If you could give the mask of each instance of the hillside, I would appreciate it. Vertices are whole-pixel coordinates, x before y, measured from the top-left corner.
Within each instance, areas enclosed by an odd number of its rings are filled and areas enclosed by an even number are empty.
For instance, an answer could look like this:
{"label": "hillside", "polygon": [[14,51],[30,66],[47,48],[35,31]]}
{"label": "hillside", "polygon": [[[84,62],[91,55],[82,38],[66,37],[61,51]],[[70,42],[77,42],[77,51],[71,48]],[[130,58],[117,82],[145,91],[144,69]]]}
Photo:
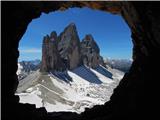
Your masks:
{"label": "hillside", "polygon": [[[78,113],[83,112],[86,107],[92,107],[95,105],[100,104],[98,105],[103,104],[111,98],[109,97],[113,94],[113,89],[117,86],[121,78],[123,77],[124,73],[117,70],[112,69],[108,67],[108,69],[101,66],[100,67],[99,65],[99,71],[98,71],[91,68],[89,68],[85,66],[81,66],[72,71],[60,72],[56,72],[57,76],[51,73],[47,74],[43,74],[38,71],[37,71],[33,74],[31,74],[24,79],[25,80],[20,81],[18,89],[16,94],[20,96],[20,101],[21,103],[25,103],[36,104],[36,108],[42,107],[42,106],[46,108],[48,112],[59,111],[71,111],[76,112]],[[112,78],[111,78],[106,75],[104,75],[99,72],[100,71],[104,71],[104,69],[108,75],[108,71],[112,76]],[[60,76],[69,76],[72,80],[68,82],[66,81],[66,77],[58,77],[58,73],[59,75]]]}

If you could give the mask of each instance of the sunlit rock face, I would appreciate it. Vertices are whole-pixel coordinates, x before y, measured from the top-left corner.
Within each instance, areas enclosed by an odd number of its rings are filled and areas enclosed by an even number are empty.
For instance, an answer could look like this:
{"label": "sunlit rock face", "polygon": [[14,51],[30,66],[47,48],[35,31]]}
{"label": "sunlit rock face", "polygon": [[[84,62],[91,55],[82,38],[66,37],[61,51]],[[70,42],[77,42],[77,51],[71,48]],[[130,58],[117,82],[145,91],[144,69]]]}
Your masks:
{"label": "sunlit rock face", "polygon": [[72,70],[82,65],[85,65],[89,67],[94,68],[98,67],[100,64],[104,66],[105,66],[102,55],[101,57],[100,55],[100,51],[99,47],[95,41],[91,34],[87,34],[82,41],[83,42],[80,42],[76,27],[77,26],[73,23],[72,23],[68,25],[61,34],[57,37],[57,36],[56,32],[52,32],[50,35],[46,35],[43,40],[42,49],[42,59],[41,72],[58,71],[62,71],[67,69]]}
{"label": "sunlit rock face", "polygon": [[67,68],[71,70],[74,69],[79,66],[81,62],[80,47],[80,42],[76,27],[74,23],[72,23],[68,25],[60,35],[58,38],[58,50],[62,59],[65,63]]}
{"label": "sunlit rock face", "polygon": [[43,40],[42,51],[42,59],[41,72],[58,71],[63,71],[67,69],[71,69],[70,70],[77,68],[81,63],[80,46],[80,42],[79,37],[77,32],[76,27],[74,23],[70,23],[58,37],[56,33],[57,32],[52,32],[50,36],[45,36]]}
{"label": "sunlit rock face", "polygon": [[83,63],[83,64],[93,68],[99,67],[98,66],[100,62],[99,63],[100,57],[100,50],[97,44],[93,38],[92,35],[88,34],[88,36],[87,34],[83,40],[82,39],[81,46],[81,52]]}
{"label": "sunlit rock face", "polygon": [[40,71],[42,72],[57,71],[55,70],[61,71],[65,69],[65,66],[60,57],[60,55],[57,48],[58,43],[57,39],[57,35],[56,32],[52,32],[50,36],[48,35],[45,36],[43,40],[42,49],[42,62]]}

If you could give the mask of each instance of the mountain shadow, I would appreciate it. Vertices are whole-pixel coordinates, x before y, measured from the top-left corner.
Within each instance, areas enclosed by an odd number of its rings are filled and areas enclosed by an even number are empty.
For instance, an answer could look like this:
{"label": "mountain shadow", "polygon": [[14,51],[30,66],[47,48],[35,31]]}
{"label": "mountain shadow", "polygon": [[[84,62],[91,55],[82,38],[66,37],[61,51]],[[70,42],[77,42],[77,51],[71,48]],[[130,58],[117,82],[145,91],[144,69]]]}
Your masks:
{"label": "mountain shadow", "polygon": [[67,72],[68,71],[61,72],[57,72],[53,71],[55,72],[50,72],[52,77],[55,78],[55,77],[68,83],[72,81],[72,77],[69,76]]}
{"label": "mountain shadow", "polygon": [[103,82],[96,76],[94,72],[93,72],[88,68],[84,66],[81,66],[77,68],[72,71],[73,73],[77,74],[77,75],[91,83],[100,84]]}
{"label": "mountain shadow", "polygon": [[95,70],[105,76],[109,78],[114,79],[112,77],[112,73],[107,70],[105,70],[107,69],[102,66],[98,66]]}

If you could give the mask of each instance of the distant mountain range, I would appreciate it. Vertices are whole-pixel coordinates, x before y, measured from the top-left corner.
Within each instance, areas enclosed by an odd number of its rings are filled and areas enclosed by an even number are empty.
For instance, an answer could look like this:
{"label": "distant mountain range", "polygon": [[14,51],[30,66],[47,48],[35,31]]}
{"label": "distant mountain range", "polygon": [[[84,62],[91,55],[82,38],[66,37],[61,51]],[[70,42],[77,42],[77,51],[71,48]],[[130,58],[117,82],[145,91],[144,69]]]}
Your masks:
{"label": "distant mountain range", "polygon": [[[18,70],[17,72],[19,80],[23,79],[24,78],[28,76],[26,75],[28,75],[34,71],[39,70],[41,65],[41,60],[36,59],[38,60],[26,61],[22,61],[18,63]],[[109,66],[113,69],[117,69],[124,72],[128,72],[131,66],[132,62],[131,60],[127,59],[108,59],[103,61],[105,62],[104,63]],[[95,68],[98,69],[98,68],[99,67]]]}
{"label": "distant mountain range", "polygon": [[128,72],[131,66],[132,62],[132,60],[126,59],[106,59],[105,62],[105,64],[110,66],[112,68],[120,70],[124,72]]}
{"label": "distant mountain range", "polygon": [[35,71],[39,69],[40,69],[41,61],[37,59],[36,60],[26,61],[22,61],[18,63],[18,70],[17,71],[18,79],[21,80],[26,77],[34,71]]}

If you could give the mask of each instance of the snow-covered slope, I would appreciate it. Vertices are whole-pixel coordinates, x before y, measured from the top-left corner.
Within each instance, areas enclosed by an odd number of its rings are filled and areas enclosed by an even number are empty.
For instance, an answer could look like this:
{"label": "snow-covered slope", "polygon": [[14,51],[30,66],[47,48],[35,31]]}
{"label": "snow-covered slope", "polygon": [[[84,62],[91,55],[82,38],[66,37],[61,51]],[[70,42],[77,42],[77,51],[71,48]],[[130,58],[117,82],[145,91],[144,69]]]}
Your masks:
{"label": "snow-covered slope", "polygon": [[17,73],[19,81],[23,79],[29,75],[33,73],[31,72],[35,73],[33,72],[37,70],[41,67],[40,66],[41,61],[39,60],[33,60],[31,61],[24,61],[18,62],[18,68]]}
{"label": "snow-covered slope", "polygon": [[[123,77],[124,73],[117,70],[114,70],[108,67],[106,68],[101,66],[100,65],[98,69],[95,69],[89,68],[85,66],[81,66],[72,71],[68,71],[61,73],[56,72],[56,73],[43,74],[37,71],[32,75],[28,76],[30,78],[27,79],[26,77],[25,80],[21,80],[16,94],[20,96],[20,101],[21,103],[25,103],[36,104],[36,108],[42,107],[42,106],[46,108],[48,112],[59,111],[71,111],[75,112],[80,113],[84,111],[86,107],[93,107],[94,105],[98,105],[103,104],[111,98],[109,97],[113,94],[113,90],[118,84],[120,79]],[[36,76],[35,80],[30,79],[33,75]],[[69,78],[69,82],[68,79],[66,81],[66,77],[67,78]],[[62,76],[64,77],[59,77]]]}
{"label": "snow-covered slope", "polygon": [[18,69],[16,73],[17,75],[21,74],[23,67],[19,62],[18,65]]}

